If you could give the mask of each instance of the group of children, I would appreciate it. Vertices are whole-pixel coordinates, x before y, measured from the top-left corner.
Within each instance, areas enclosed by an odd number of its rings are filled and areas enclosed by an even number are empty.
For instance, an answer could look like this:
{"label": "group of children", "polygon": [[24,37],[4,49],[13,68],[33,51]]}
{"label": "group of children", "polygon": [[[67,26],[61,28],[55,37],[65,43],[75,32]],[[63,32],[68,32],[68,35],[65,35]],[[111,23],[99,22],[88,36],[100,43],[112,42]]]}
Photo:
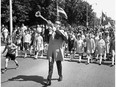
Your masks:
{"label": "group of children", "polygon": [[[95,35],[93,33],[89,33],[83,34],[83,32],[81,32],[77,34],[71,33],[68,34],[69,38],[68,39],[67,45],[66,47],[68,48],[70,56],[70,60],[73,60],[71,59],[75,58],[75,54],[78,54],[79,55],[78,62],[80,63],[82,60],[83,56],[86,56],[87,60],[87,64],[89,64],[94,58],[96,62],[98,59],[99,61],[99,65],[101,65],[103,61],[104,60],[111,59],[112,63],[111,64],[112,67],[115,63],[115,36],[111,37],[110,38],[109,32],[102,33],[100,32]],[[67,51],[66,54],[67,56]],[[105,37],[104,35],[105,33]],[[85,54],[87,55],[84,55]]]}

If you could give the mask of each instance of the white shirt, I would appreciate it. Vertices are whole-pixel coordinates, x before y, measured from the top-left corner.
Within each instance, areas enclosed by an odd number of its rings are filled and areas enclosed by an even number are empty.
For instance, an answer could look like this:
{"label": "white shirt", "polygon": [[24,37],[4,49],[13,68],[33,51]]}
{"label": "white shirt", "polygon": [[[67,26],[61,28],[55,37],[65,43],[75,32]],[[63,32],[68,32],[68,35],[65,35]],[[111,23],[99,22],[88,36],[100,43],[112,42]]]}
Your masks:
{"label": "white shirt", "polygon": [[31,43],[31,35],[30,34],[26,34],[25,36],[24,34],[24,42]]}

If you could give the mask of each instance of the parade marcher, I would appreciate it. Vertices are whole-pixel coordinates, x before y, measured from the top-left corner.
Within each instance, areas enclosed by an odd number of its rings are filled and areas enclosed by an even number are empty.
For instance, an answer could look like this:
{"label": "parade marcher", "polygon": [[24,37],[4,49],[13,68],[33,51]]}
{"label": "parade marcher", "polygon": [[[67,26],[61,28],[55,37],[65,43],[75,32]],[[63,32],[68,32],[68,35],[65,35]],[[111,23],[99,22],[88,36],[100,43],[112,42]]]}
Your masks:
{"label": "parade marcher", "polygon": [[43,55],[43,37],[39,34],[42,32],[38,32],[36,37],[35,38],[35,48],[36,50],[35,55],[35,59],[37,59],[38,55],[38,53],[42,52],[41,53],[41,58]]}
{"label": "parade marcher", "polygon": [[25,35],[23,37],[24,41],[24,45],[25,51],[24,52],[25,54],[24,59],[25,57],[26,59],[27,55],[28,50],[30,53],[29,49],[31,41],[31,35],[30,35],[28,30],[25,30]]}
{"label": "parade marcher", "polygon": [[18,35],[17,34],[16,39],[17,50],[16,54],[18,57],[18,52],[21,48],[21,37],[22,36]]}
{"label": "parade marcher", "polygon": [[[68,39],[65,43],[65,47],[64,50],[65,48],[64,52],[64,56],[67,57],[69,52],[68,49],[69,48],[68,45]],[[66,32],[66,37],[69,38],[69,36],[67,32],[68,31],[64,31]]]}
{"label": "parade marcher", "polygon": [[[53,26],[53,30],[52,34],[50,38],[48,50],[47,57],[49,60],[49,70],[48,74],[47,81],[46,85],[51,85],[51,80],[53,71],[53,67],[54,61],[56,61],[58,72],[59,77],[58,81],[62,81],[63,76],[62,73],[62,63],[64,56],[63,46],[65,39],[66,41],[66,36],[64,34],[63,30],[60,30],[60,27],[57,27],[57,28]],[[56,23],[58,23],[57,21]]]}
{"label": "parade marcher", "polygon": [[19,66],[18,61],[16,59],[16,52],[17,46],[15,44],[11,42],[11,39],[9,35],[7,42],[7,43],[3,52],[2,51],[2,55],[7,49],[7,52],[5,62],[5,67],[4,71],[1,72],[3,73],[7,70],[8,66],[8,62],[9,60],[13,60],[15,63],[17,67],[16,68]]}
{"label": "parade marcher", "polygon": [[69,35],[68,41],[68,45],[70,56],[70,60],[71,62],[72,58],[74,58],[74,48],[75,38],[73,34],[71,32]]}
{"label": "parade marcher", "polygon": [[86,39],[87,52],[87,57],[88,61],[87,59],[87,64],[91,63],[90,62],[91,59],[92,61],[92,57],[95,50],[95,42],[92,36],[92,34],[89,34],[87,38]]}
{"label": "parade marcher", "polygon": [[116,52],[115,51],[115,36],[113,36],[110,43],[110,51],[112,55],[112,59],[111,57],[112,61],[111,66],[115,65]]}
{"label": "parade marcher", "polygon": [[102,38],[102,33],[100,33],[99,38],[99,40],[97,44],[97,49],[96,47],[98,55],[100,59],[99,61],[99,65],[101,65],[102,61],[103,58],[105,53],[106,53],[105,48],[106,50],[105,42]]}
{"label": "parade marcher", "polygon": [[5,43],[7,40],[8,33],[9,33],[7,28],[3,26],[2,29],[3,38],[5,39],[3,39]]}
{"label": "parade marcher", "polygon": [[22,23],[21,30],[21,36],[22,34],[21,41],[21,50],[24,50],[24,36],[26,29],[27,31],[27,26],[26,26],[23,24]]}
{"label": "parade marcher", "polygon": [[99,39],[99,34],[98,31],[95,37],[95,56],[97,61],[98,59],[98,51],[97,48],[96,50]]}
{"label": "parade marcher", "polygon": [[55,60],[56,62],[58,71],[59,79],[57,80],[62,81],[63,76],[62,73],[62,63],[64,56],[64,49],[63,45],[64,47],[64,43],[68,38],[66,36],[64,31],[62,30],[61,29],[60,25],[58,24],[62,24],[58,21],[57,20],[56,24],[55,26],[51,21],[49,21],[43,17],[39,11],[37,12],[36,12],[35,16],[38,17],[40,17],[44,20],[49,24],[49,27],[50,25],[52,29],[51,33],[52,33],[50,37],[49,44],[48,48],[47,57],[49,61],[49,70],[47,78],[47,82],[44,84],[48,86],[51,85],[51,81],[53,70],[53,66]]}
{"label": "parade marcher", "polygon": [[81,38],[81,34],[78,34],[77,36],[77,40],[75,41],[75,45],[76,53],[79,54],[79,61],[78,61],[80,64],[84,51],[84,43],[82,39]]}
{"label": "parade marcher", "polygon": [[[30,43],[30,55],[33,55],[33,53],[35,53],[35,34],[36,32],[34,32],[33,30],[30,31],[30,35],[31,35],[31,43]],[[33,28],[32,28],[33,29]]]}
{"label": "parade marcher", "polygon": [[110,51],[109,53],[110,46],[110,42],[111,38],[110,39],[109,32],[107,31],[105,31],[106,35],[105,41],[106,45],[106,53],[104,59],[104,60],[109,59],[109,55]]}

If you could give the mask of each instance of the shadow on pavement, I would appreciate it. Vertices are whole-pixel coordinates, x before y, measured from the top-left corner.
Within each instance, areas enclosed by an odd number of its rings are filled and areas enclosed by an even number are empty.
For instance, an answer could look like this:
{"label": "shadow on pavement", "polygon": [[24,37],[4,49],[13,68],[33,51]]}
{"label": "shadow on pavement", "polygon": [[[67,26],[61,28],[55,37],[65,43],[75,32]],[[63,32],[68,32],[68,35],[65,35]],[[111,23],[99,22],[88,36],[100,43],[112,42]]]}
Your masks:
{"label": "shadow on pavement", "polygon": [[[42,76],[32,75],[19,75],[15,77],[11,77],[13,78],[7,80],[7,81],[2,82],[0,83],[5,83],[11,81],[33,81],[41,84],[42,86],[43,87],[47,87],[45,84],[45,83],[47,80],[48,79],[44,79]],[[58,80],[58,78],[52,78],[54,79],[50,79],[53,80]]]}
{"label": "shadow on pavement", "polygon": [[[24,75],[19,75],[17,76],[10,79],[9,78],[7,82],[10,81],[32,81],[42,84],[42,87],[46,87],[45,84],[45,83],[47,80],[48,79],[44,79],[42,76],[32,75],[33,76],[29,75],[30,76]],[[57,78],[53,78],[55,79],[51,79],[54,80],[59,80]]]}
{"label": "shadow on pavement", "polygon": [[41,76],[33,75],[34,76],[29,75],[31,76],[23,75],[19,75],[10,79],[7,80],[10,81],[33,81],[39,83],[43,85],[43,87],[45,87],[44,84],[45,81],[48,81]]}

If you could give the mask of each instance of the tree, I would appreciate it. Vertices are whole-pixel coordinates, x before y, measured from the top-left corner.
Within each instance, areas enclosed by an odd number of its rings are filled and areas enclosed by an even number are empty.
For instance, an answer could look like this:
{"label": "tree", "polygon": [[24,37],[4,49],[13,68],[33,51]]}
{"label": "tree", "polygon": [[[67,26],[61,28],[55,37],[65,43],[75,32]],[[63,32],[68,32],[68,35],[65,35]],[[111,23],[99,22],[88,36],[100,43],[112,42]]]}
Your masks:
{"label": "tree", "polygon": [[[36,11],[40,11],[42,15],[43,16],[47,19],[52,21],[53,23],[55,22],[57,17],[57,12],[56,14],[57,10],[56,3],[57,0],[12,0],[13,4],[13,24],[15,25],[24,23],[30,26],[32,25],[39,24],[37,23],[41,24],[45,24],[45,23],[41,18],[37,18],[35,17],[35,13]],[[93,13],[92,4],[91,6],[88,2],[81,0],[58,0],[58,4],[61,8],[65,9],[64,10],[67,14],[68,15],[68,19],[67,20],[60,16],[60,18],[61,22],[65,24],[66,26],[67,24],[81,26],[79,25],[86,26],[87,18],[88,16],[89,27],[93,28],[94,26],[99,25],[99,20],[96,16],[94,11]],[[1,0],[1,14],[2,24],[8,24],[9,26],[9,0]]]}

